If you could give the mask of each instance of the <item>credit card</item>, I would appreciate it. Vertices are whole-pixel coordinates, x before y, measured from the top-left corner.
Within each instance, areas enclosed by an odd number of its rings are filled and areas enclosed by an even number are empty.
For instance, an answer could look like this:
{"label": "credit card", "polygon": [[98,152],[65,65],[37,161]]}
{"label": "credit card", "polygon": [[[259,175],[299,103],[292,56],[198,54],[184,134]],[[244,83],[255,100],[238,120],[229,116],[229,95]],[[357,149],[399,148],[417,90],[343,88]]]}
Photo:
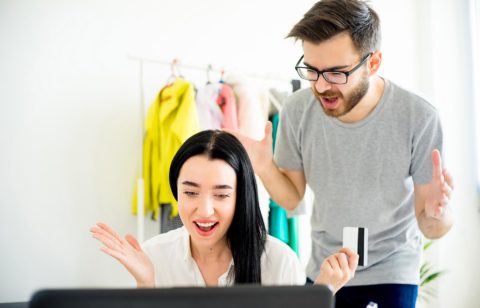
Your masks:
{"label": "credit card", "polygon": [[359,259],[358,266],[366,266],[368,258],[367,259],[368,253],[368,229],[361,227],[343,227],[343,246],[351,249],[359,255]]}

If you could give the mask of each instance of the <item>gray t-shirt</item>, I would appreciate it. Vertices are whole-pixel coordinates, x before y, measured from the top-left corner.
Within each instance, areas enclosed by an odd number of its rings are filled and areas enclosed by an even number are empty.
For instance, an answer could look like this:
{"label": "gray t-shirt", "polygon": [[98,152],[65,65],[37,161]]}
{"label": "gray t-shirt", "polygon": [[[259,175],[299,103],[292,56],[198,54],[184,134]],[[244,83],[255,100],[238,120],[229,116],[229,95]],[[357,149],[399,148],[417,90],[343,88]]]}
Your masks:
{"label": "gray t-shirt", "polygon": [[281,113],[276,143],[275,160],[279,167],[288,170],[299,170],[304,171],[307,183],[315,194],[311,220],[312,232],[312,254],[306,271],[309,278],[314,279],[318,275],[320,266],[323,260],[341,248],[343,227],[368,227],[368,265],[357,269],[355,276],[347,285],[363,285],[389,283],[418,284],[422,237],[415,217],[414,194],[413,185],[430,183],[432,174],[431,151],[436,148],[442,150],[442,132],[438,115],[434,107],[421,98],[386,80],[384,92],[379,103],[365,119],[354,123],[344,123],[335,118],[327,116],[310,89],[300,90],[288,98]]}

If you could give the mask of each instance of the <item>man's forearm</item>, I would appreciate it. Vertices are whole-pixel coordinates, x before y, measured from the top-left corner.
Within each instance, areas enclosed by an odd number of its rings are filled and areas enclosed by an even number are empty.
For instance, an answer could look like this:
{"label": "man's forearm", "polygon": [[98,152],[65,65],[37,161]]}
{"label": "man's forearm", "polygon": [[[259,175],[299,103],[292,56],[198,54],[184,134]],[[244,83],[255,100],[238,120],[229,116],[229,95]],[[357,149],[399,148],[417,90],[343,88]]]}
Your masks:
{"label": "man's forearm", "polygon": [[259,175],[265,187],[273,200],[278,204],[287,210],[294,210],[303,198],[303,194],[301,195],[295,186],[292,182],[276,165],[272,160],[271,163],[263,169]]}
{"label": "man's forearm", "polygon": [[451,228],[453,224],[453,215],[451,209],[447,206],[443,215],[442,218],[439,219],[431,217],[427,217],[425,210],[420,213],[418,217],[418,224],[420,229],[426,238],[431,239],[436,239],[440,238],[446,234]]}

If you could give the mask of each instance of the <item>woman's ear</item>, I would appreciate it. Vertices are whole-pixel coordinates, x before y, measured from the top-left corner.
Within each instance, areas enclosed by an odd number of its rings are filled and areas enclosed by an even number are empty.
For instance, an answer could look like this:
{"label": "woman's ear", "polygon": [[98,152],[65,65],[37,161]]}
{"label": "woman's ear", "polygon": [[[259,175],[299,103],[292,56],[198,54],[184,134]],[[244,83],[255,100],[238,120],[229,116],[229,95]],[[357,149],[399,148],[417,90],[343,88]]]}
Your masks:
{"label": "woman's ear", "polygon": [[382,60],[382,52],[378,50],[374,52],[373,53],[368,61],[368,65],[370,73],[369,75],[371,76],[377,73],[380,67]]}

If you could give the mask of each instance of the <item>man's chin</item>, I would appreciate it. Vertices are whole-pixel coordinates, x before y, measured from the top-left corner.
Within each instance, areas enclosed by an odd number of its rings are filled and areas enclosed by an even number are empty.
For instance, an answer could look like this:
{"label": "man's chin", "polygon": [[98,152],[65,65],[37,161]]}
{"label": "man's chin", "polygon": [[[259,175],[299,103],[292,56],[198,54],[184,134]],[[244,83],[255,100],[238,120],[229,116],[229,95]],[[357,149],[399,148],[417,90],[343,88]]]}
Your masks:
{"label": "man's chin", "polygon": [[340,107],[338,107],[334,109],[328,109],[324,107],[320,100],[319,103],[321,106],[324,112],[327,116],[337,118],[342,116],[346,114],[345,110],[341,110]]}
{"label": "man's chin", "polygon": [[324,111],[326,115],[330,117],[337,118],[341,116],[343,114],[340,114],[337,112],[330,110],[326,110],[324,107]]}

